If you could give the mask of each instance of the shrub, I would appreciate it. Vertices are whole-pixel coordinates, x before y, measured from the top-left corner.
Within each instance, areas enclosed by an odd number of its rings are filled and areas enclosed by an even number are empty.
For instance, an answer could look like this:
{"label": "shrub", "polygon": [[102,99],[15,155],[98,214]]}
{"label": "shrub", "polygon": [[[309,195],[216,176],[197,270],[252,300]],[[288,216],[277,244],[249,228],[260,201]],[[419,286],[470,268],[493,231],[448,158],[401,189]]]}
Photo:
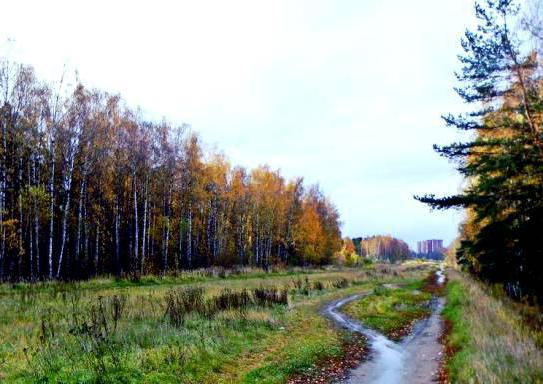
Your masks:
{"label": "shrub", "polygon": [[337,280],[332,283],[333,287],[340,289],[342,288],[346,288],[348,287],[350,283],[349,282],[346,278],[342,278]]}
{"label": "shrub", "polygon": [[225,288],[216,296],[211,300],[212,304],[208,307],[212,307],[212,312],[235,309],[243,310],[245,308],[253,304],[251,297],[246,289],[237,292],[232,290],[228,288]]}
{"label": "shrub", "polygon": [[313,284],[313,289],[320,291],[324,289],[325,288],[323,283],[320,281],[315,281]]}
{"label": "shrub", "polygon": [[165,314],[173,325],[178,326],[182,325],[186,314],[194,312],[202,314],[206,314],[208,312],[206,303],[204,299],[204,292],[202,288],[196,287],[186,287],[178,289],[173,289],[167,292],[165,297],[166,305],[166,309]]}
{"label": "shrub", "polygon": [[275,304],[288,305],[288,292],[285,288],[280,290],[276,287],[262,287],[253,289],[253,296],[255,300],[255,305],[266,306],[271,306]]}

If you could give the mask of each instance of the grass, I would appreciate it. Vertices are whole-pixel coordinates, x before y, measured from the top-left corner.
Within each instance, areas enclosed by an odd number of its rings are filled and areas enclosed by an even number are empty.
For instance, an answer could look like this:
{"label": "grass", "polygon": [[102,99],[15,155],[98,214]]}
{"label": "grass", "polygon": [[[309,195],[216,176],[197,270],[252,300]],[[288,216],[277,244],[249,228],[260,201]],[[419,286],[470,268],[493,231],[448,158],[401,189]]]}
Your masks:
{"label": "grass", "polygon": [[292,375],[307,372],[320,360],[340,354],[344,335],[319,315],[318,310],[325,302],[354,292],[367,291],[384,282],[399,283],[426,273],[427,265],[412,265],[398,266],[376,266],[366,270],[308,271],[282,271],[268,274],[250,271],[235,274],[225,271],[220,275],[200,273],[160,279],[154,278],[138,282],[104,279],[79,283],[51,283],[7,285],[0,286],[0,381],[8,383],[233,383],[285,383]]}
{"label": "grass", "polygon": [[[319,314],[319,309],[327,302],[357,292],[370,290],[378,282],[373,279],[368,281],[358,281],[354,286],[344,289],[326,292],[321,295],[299,301],[293,309],[284,332],[269,338],[266,342],[266,353],[262,356],[246,356],[247,360],[243,360],[237,366],[238,372],[235,376],[234,382],[249,383],[285,383],[290,376],[301,374],[312,375],[314,369],[318,362],[332,358],[342,356],[342,347],[349,335],[331,326],[329,321]],[[253,368],[245,371],[242,367],[248,364]],[[396,281],[402,278],[396,277]]]}
{"label": "grass", "polygon": [[327,269],[309,269],[297,267],[290,269],[274,269],[269,272],[264,272],[263,270],[246,267],[237,269],[226,269],[218,267],[199,269],[191,271],[183,271],[176,274],[168,275],[161,277],[154,275],[144,275],[137,279],[119,278],[108,276],[81,281],[71,282],[46,281],[33,283],[23,282],[19,282],[11,284],[0,284],[0,298],[4,295],[10,295],[17,291],[29,295],[35,292],[47,292],[56,293],[67,292],[75,290],[96,290],[101,291],[111,289],[127,289],[141,287],[153,287],[176,286],[188,284],[195,284],[214,281],[220,281],[225,279],[234,280],[260,279],[273,277],[309,275],[326,273]]}
{"label": "grass", "polygon": [[430,314],[428,303],[431,298],[430,294],[419,290],[424,283],[424,279],[418,279],[410,281],[406,285],[392,287],[380,285],[373,290],[372,294],[350,303],[344,309],[347,314],[360,321],[369,327],[377,330],[386,335],[391,339],[398,340],[407,333],[411,325],[414,321]]}
{"label": "grass", "polygon": [[450,271],[447,292],[447,302],[443,314],[450,324],[450,330],[447,336],[447,343],[450,354],[446,365],[452,383],[520,383],[524,384],[543,383],[543,352],[536,344],[536,340],[541,340],[542,331],[527,326],[517,307],[506,299],[491,296],[484,287],[466,275],[455,271]]}

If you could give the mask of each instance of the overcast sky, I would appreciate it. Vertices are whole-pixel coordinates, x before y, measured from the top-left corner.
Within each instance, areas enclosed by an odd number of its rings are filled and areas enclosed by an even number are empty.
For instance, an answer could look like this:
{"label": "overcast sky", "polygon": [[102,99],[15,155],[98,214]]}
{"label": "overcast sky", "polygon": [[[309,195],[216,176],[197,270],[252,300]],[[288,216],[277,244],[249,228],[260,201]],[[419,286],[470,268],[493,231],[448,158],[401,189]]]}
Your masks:
{"label": "overcast sky", "polygon": [[[453,129],[444,127],[439,115],[464,109],[453,90],[460,36],[473,18],[472,0],[343,0],[115,1],[17,1],[3,3],[0,27],[0,52],[18,61],[33,65],[41,78],[58,80],[64,68],[77,69],[85,85],[121,94],[131,106],[139,106],[148,117],[190,124],[210,146],[216,146],[236,164],[252,167],[266,163],[281,170],[287,177],[304,176],[307,183],[318,183],[339,209],[343,223],[343,234],[353,237],[390,233],[407,241],[414,248],[418,239],[441,238],[447,243],[454,239],[462,214],[458,212],[433,212],[411,198],[415,193],[455,193],[462,184],[452,165],[432,152],[432,143],[445,144],[460,137]],[[8,37],[16,42],[6,45]]]}

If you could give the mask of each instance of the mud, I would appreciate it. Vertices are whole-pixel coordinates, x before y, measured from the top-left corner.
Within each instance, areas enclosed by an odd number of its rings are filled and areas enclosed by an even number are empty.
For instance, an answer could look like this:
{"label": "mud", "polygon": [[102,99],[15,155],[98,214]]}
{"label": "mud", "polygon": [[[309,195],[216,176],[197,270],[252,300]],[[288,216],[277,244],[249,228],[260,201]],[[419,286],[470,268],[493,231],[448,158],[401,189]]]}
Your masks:
{"label": "mud", "polygon": [[[340,312],[341,307],[348,303],[363,297],[365,295],[354,295],[330,303],[323,310],[323,314],[328,317],[339,326],[351,331],[363,334],[367,339],[370,353],[369,358],[352,370],[346,378],[335,382],[338,383],[363,384],[412,384],[435,383],[438,377],[441,357],[443,353],[443,347],[439,340],[443,327],[443,322],[440,315],[444,302],[442,298],[435,297],[431,302],[432,312],[429,317],[419,321],[414,325],[412,333],[399,342],[394,342],[382,334],[368,327]],[[441,285],[445,281],[443,270],[439,270],[436,274],[437,280]]]}

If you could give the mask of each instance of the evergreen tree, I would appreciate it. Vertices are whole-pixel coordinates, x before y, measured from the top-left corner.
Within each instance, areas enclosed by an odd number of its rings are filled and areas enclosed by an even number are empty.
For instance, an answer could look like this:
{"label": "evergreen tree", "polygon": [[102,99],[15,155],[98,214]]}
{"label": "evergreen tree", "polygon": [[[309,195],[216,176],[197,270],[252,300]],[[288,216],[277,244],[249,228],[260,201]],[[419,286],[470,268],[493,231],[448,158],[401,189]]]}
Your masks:
{"label": "evergreen tree", "polygon": [[535,53],[521,55],[520,44],[511,27],[517,18],[519,7],[514,0],[487,0],[474,6],[479,26],[475,31],[467,31],[462,41],[463,55],[459,57],[463,67],[457,77],[465,85],[456,91],[467,103],[477,106],[471,112],[458,116],[443,116],[446,124],[462,130],[475,131],[474,139],[468,142],[433,147],[439,154],[457,162],[459,172],[468,179],[468,187],[460,194],[440,198],[430,195],[415,198],[438,209],[457,207],[467,208],[468,218],[463,227],[463,238],[457,254],[458,261],[476,275],[487,281],[503,284],[508,294],[517,299],[525,297],[543,299],[543,288],[538,280],[537,266],[543,255],[543,246],[538,239],[543,227],[543,159],[542,96],[541,62]]}

